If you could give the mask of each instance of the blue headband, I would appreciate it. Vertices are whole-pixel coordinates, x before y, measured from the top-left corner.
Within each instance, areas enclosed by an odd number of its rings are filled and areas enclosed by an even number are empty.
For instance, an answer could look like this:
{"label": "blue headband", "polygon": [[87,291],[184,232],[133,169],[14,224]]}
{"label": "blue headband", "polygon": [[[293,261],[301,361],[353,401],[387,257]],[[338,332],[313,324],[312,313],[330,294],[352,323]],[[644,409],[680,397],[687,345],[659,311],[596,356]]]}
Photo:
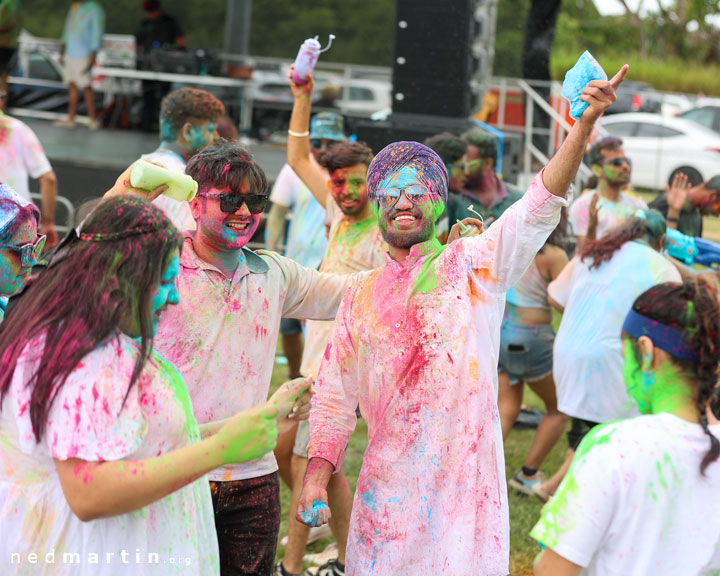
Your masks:
{"label": "blue headband", "polygon": [[683,329],[669,326],[648,318],[631,309],[626,317],[622,328],[625,333],[636,339],[642,336],[648,336],[655,346],[677,358],[687,360],[697,361],[699,357],[697,349],[690,344]]}

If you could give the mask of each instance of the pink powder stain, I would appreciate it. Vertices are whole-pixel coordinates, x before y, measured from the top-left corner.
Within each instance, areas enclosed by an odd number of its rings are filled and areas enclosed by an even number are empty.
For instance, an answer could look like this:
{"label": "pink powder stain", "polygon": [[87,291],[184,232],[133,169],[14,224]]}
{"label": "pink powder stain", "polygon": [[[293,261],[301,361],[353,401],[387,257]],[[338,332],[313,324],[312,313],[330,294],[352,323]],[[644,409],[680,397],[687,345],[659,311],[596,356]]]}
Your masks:
{"label": "pink powder stain", "polygon": [[223,169],[221,173],[221,176],[225,176],[226,175],[230,168],[230,163],[228,162]]}
{"label": "pink powder stain", "polygon": [[92,392],[94,403],[98,403],[97,402],[99,395],[97,390],[96,383],[93,384]]}

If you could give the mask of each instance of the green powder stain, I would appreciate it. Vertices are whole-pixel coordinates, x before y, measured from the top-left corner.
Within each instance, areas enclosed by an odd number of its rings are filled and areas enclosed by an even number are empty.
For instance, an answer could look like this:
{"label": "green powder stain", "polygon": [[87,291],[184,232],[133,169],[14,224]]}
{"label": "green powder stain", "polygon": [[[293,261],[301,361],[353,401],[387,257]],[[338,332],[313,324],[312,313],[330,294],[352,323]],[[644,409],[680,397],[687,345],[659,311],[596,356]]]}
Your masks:
{"label": "green powder stain", "polygon": [[190,397],[182,376],[175,366],[156,352],[153,352],[153,358],[158,365],[160,372],[166,376],[166,379],[173,391],[175,399],[181,407],[185,415],[185,430],[191,440],[196,441],[200,441],[200,432],[198,424],[194,414]]}
{"label": "green powder stain", "polygon": [[362,242],[366,241],[369,236],[377,225],[377,219],[373,214],[364,220],[351,223],[346,232],[342,234],[338,234],[335,240],[339,245],[344,245],[348,247],[353,247]]}
{"label": "green powder stain", "polygon": [[415,293],[429,293],[435,290],[439,285],[437,273],[438,271],[435,262],[445,250],[446,246],[441,246],[439,244],[430,243],[430,246],[435,250],[434,254],[425,260],[418,275],[415,280],[414,289]]}

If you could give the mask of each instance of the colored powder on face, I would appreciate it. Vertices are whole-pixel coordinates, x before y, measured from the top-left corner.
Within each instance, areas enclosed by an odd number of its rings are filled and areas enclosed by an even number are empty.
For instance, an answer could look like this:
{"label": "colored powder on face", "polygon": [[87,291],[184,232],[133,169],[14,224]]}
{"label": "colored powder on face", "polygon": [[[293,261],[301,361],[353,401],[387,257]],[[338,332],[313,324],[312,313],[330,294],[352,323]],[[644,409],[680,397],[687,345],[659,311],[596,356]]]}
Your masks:
{"label": "colored powder on face", "polygon": [[158,318],[156,313],[167,304],[177,304],[179,301],[179,295],[176,287],[175,282],[179,273],[180,263],[179,258],[172,258],[165,273],[162,278],[156,294],[152,301],[151,307],[153,322],[153,333],[157,333],[157,324]]}

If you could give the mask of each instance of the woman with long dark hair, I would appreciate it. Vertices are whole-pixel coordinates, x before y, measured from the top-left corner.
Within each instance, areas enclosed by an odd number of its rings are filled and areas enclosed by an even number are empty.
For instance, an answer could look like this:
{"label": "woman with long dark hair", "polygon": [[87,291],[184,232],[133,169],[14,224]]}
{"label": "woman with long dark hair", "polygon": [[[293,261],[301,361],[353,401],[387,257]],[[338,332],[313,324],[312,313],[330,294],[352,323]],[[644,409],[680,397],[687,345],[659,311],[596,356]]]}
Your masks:
{"label": "woman with long dark hair", "polygon": [[305,416],[304,383],[289,383],[267,404],[223,421],[198,427],[182,377],[175,367],[152,350],[152,340],[164,309],[179,302],[175,281],[178,272],[181,237],[160,209],[141,199],[119,196],[103,201],[88,218],[75,241],[69,242],[48,269],[33,279],[0,330],[0,564],[11,563],[0,571],[24,573],[33,557],[53,556],[40,571],[51,574],[175,574],[218,574],[218,549],[207,472],[223,465],[255,459],[274,448],[278,419],[285,418],[293,407]]}
{"label": "woman with long dark hair", "polygon": [[564,210],[559,224],[518,283],[507,292],[505,312],[501,329],[498,377],[499,384],[498,403],[504,441],[506,440],[520,412],[526,383],[544,402],[546,411],[539,424],[530,449],[523,465],[508,482],[509,486],[525,494],[533,494],[535,487],[540,485],[543,479],[539,469],[547,455],[553,448],[564,431],[567,417],[558,410],[552,365],[553,355],[554,329],[552,323],[552,308],[548,299],[548,284],[557,278],[569,260],[565,251],[567,218]]}
{"label": "woman with long dark hair", "polygon": [[720,424],[716,424],[720,403],[720,388],[716,385],[720,360],[720,309],[716,285],[704,276],[686,278],[683,283],[663,283],[641,293],[626,316],[622,329],[625,385],[643,416],[595,427],[581,443],[569,473],[530,535],[547,548],[534,568],[536,575],[569,576],[610,574],[650,574],[657,576],[720,574],[720,502],[717,496],[720,485]]}
{"label": "woman with long dark hair", "polygon": [[651,286],[668,281],[680,281],[680,275],[674,265],[659,253],[664,241],[666,226],[663,216],[655,210],[638,210],[634,216],[612,229],[600,239],[586,242],[577,254],[548,288],[550,301],[563,315],[556,337],[553,354],[553,372],[560,412],[572,417],[568,437],[568,453],[564,464],[555,475],[535,488],[534,493],[544,501],[554,492],[567,471],[575,450],[586,433],[597,424],[637,415],[637,409],[625,390],[623,383],[620,332],[624,318],[636,297]]}

